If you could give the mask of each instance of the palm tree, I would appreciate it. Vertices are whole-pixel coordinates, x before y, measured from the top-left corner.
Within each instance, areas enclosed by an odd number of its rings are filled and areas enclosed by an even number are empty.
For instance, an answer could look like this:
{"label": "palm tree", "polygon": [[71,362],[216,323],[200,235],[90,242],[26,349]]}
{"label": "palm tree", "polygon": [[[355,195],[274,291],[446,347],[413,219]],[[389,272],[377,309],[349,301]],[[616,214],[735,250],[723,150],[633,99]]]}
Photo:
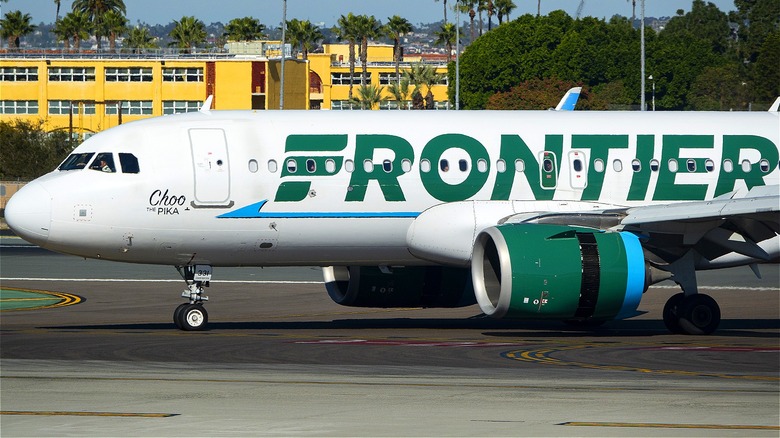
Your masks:
{"label": "palm tree", "polygon": [[[87,13],[76,11],[67,14],[55,24],[53,31],[58,38],[64,42],[66,51],[72,47],[79,52],[81,41],[89,38],[92,30],[92,24]],[[72,46],[69,41],[72,39]]]}
{"label": "palm tree", "polygon": [[[412,103],[413,109],[433,109],[433,97],[431,88],[435,83],[439,81],[440,77],[436,72],[433,66],[420,63],[412,64],[410,69],[404,72],[404,78],[416,87],[412,93]],[[423,87],[427,87],[427,92],[423,98],[422,92]]]}
{"label": "palm tree", "polygon": [[478,0],[477,11],[478,11],[479,21],[479,35],[481,36],[483,33],[483,27],[484,23],[483,22],[482,13],[487,10],[487,0]]}
{"label": "palm tree", "polygon": [[108,12],[113,11],[119,14],[126,15],[126,7],[123,0],[74,0],[72,7],[72,11],[77,11],[86,12],[93,24],[93,29],[97,44],[99,50],[101,46],[101,38],[104,32],[103,19],[104,15]]}
{"label": "palm tree", "polygon": [[18,10],[6,13],[4,19],[0,19],[0,35],[7,40],[9,48],[20,48],[20,38],[33,32],[37,26],[31,24],[32,17],[28,14],[23,14]]}
{"label": "palm tree", "polygon": [[127,37],[124,41],[124,47],[132,49],[132,53],[139,53],[144,49],[153,48],[157,47],[155,39],[150,33],[148,28],[144,27],[136,27],[130,29]]}
{"label": "palm tree", "polygon": [[[444,23],[447,23],[447,0],[443,0],[444,18]],[[437,2],[440,0],[434,0]]]}
{"label": "palm tree", "polygon": [[351,99],[351,102],[359,105],[360,109],[366,109],[370,110],[387,101],[387,98],[382,97],[384,87],[372,84],[361,84],[358,88],[358,96]]}
{"label": "palm tree", "polygon": [[517,7],[512,0],[495,0],[495,4],[497,12],[498,19],[499,21],[499,25],[503,23],[502,19],[505,15],[508,23],[510,20],[509,16],[512,10],[513,10]]}
{"label": "palm tree", "polygon": [[322,32],[308,20],[302,20],[294,19],[287,22],[286,40],[293,46],[300,46],[300,51],[304,60],[308,59],[308,53],[313,50],[318,41],[324,39]]}
{"label": "palm tree", "polygon": [[469,15],[470,21],[470,42],[473,42],[475,38],[475,25],[476,9],[478,5],[479,1],[477,0],[459,0],[456,5],[460,11],[465,13]]}
{"label": "palm tree", "polygon": [[59,16],[61,4],[61,0],[54,0],[56,7],[55,24],[58,20],[59,22]]}
{"label": "palm tree", "polygon": [[347,16],[341,15],[338,21],[338,28],[333,29],[337,35],[339,40],[347,40],[349,45],[349,70],[350,74],[348,99],[351,101],[353,97],[353,83],[355,63],[355,46],[358,39],[358,33],[357,16],[356,16],[350,12]]}
{"label": "palm tree", "polygon": [[359,38],[361,42],[360,51],[360,58],[362,69],[361,84],[365,86],[365,80],[368,75],[367,71],[368,43],[369,39],[373,39],[382,36],[383,32],[382,31],[383,27],[380,21],[379,21],[373,16],[360,15],[357,22],[358,24],[357,29]]}
{"label": "palm tree", "polygon": [[236,41],[248,41],[260,39],[264,37],[265,26],[259,22],[259,20],[252,17],[245,17],[233,19],[225,26],[225,35],[229,40]]}
{"label": "palm tree", "polygon": [[447,52],[447,62],[449,63],[452,59],[452,55],[453,45],[455,44],[457,36],[457,26],[453,23],[445,23],[440,27],[440,31],[434,33],[437,38],[434,43],[436,45],[445,45]]}
{"label": "palm tree", "polygon": [[394,98],[398,104],[398,110],[404,109],[404,104],[409,100],[410,88],[410,80],[407,74],[402,77],[403,78],[399,78],[399,83],[390,83],[388,86],[388,91]]}
{"label": "palm tree", "polygon": [[395,65],[395,74],[399,86],[401,81],[400,72],[401,49],[400,42],[401,37],[413,30],[411,23],[408,20],[397,15],[392,16],[394,17],[389,17],[385,29],[387,36],[393,39],[394,46],[393,49],[393,57]]}
{"label": "palm tree", "polygon": [[173,41],[167,45],[174,46],[184,51],[184,53],[188,53],[199,44],[204,42],[207,36],[204,23],[193,16],[184,16],[178,21],[174,20],[174,28],[169,35]]}
{"label": "palm tree", "polygon": [[102,19],[103,33],[108,37],[109,43],[109,48],[112,52],[116,46],[116,39],[127,31],[127,25],[128,21],[126,17],[112,10],[104,14]]}
{"label": "palm tree", "polygon": [[540,10],[541,0],[537,0],[537,17],[541,16],[540,15]]}

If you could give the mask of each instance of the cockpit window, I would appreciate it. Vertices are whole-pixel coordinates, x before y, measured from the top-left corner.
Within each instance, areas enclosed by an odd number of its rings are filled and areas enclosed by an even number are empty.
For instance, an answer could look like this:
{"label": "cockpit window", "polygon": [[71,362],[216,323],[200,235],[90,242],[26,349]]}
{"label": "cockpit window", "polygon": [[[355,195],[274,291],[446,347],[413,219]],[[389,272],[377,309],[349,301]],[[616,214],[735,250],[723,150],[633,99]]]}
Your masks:
{"label": "cockpit window", "polygon": [[93,157],[94,153],[73,153],[59,166],[58,170],[79,170],[84,169],[89,161]]}
{"label": "cockpit window", "polygon": [[119,153],[119,158],[123,173],[139,173],[140,171],[138,160],[133,154],[127,153]]}
{"label": "cockpit window", "polygon": [[116,168],[114,164],[113,153],[99,153],[94,160],[90,166],[90,169],[104,172],[108,173],[112,173],[116,172]]}

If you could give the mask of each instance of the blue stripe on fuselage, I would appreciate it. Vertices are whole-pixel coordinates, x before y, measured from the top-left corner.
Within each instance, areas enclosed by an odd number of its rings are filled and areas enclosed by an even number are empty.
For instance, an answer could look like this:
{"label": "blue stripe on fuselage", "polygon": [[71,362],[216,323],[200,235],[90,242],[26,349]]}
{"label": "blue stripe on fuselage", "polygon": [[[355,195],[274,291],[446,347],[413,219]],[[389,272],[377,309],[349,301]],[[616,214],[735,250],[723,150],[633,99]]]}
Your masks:
{"label": "blue stripe on fuselage", "polygon": [[217,218],[224,219],[277,218],[415,218],[420,214],[417,212],[265,212],[261,211],[267,200],[264,200],[257,203],[249,205],[227,213],[217,216]]}

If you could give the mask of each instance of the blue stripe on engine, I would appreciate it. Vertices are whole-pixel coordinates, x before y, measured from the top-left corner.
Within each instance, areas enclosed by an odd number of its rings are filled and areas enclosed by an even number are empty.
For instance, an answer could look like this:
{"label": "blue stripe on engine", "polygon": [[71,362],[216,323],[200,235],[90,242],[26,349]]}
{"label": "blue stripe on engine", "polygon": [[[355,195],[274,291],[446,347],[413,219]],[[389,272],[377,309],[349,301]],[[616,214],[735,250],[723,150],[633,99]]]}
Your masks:
{"label": "blue stripe on engine", "polygon": [[619,232],[624,243],[624,247],[626,251],[627,265],[627,282],[626,291],[622,307],[615,319],[623,319],[633,317],[640,313],[636,311],[641,300],[645,287],[645,276],[644,255],[638,236],[628,232]]}
{"label": "blue stripe on engine", "polygon": [[232,219],[271,218],[415,218],[420,214],[417,212],[263,212],[261,210],[268,200],[264,200],[257,203],[249,205],[227,213],[217,216],[217,218],[223,219],[227,218]]}

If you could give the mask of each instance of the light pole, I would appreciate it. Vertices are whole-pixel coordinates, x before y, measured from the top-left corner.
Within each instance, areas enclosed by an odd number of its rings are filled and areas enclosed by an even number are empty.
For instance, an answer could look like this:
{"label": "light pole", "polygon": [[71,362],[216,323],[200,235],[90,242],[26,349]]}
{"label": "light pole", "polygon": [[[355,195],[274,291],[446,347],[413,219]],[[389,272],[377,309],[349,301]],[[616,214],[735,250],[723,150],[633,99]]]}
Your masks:
{"label": "light pole", "polygon": [[459,63],[460,41],[460,21],[459,17],[460,5],[456,0],[456,55],[455,88],[455,111],[459,110]]}
{"label": "light pole", "polygon": [[641,58],[641,107],[640,111],[646,111],[645,86],[645,32],[644,28],[645,10],[645,1],[641,0],[640,27],[640,32],[641,44],[640,43]]}
{"label": "light pole", "polygon": [[281,41],[281,65],[280,74],[281,78],[280,83],[280,100],[279,109],[282,110],[284,109],[284,92],[285,70],[285,40],[286,22],[287,0],[283,0],[282,32]]}
{"label": "light pole", "polygon": [[653,75],[649,75],[651,76],[648,76],[648,79],[652,81],[652,111],[655,111],[655,84]]}

